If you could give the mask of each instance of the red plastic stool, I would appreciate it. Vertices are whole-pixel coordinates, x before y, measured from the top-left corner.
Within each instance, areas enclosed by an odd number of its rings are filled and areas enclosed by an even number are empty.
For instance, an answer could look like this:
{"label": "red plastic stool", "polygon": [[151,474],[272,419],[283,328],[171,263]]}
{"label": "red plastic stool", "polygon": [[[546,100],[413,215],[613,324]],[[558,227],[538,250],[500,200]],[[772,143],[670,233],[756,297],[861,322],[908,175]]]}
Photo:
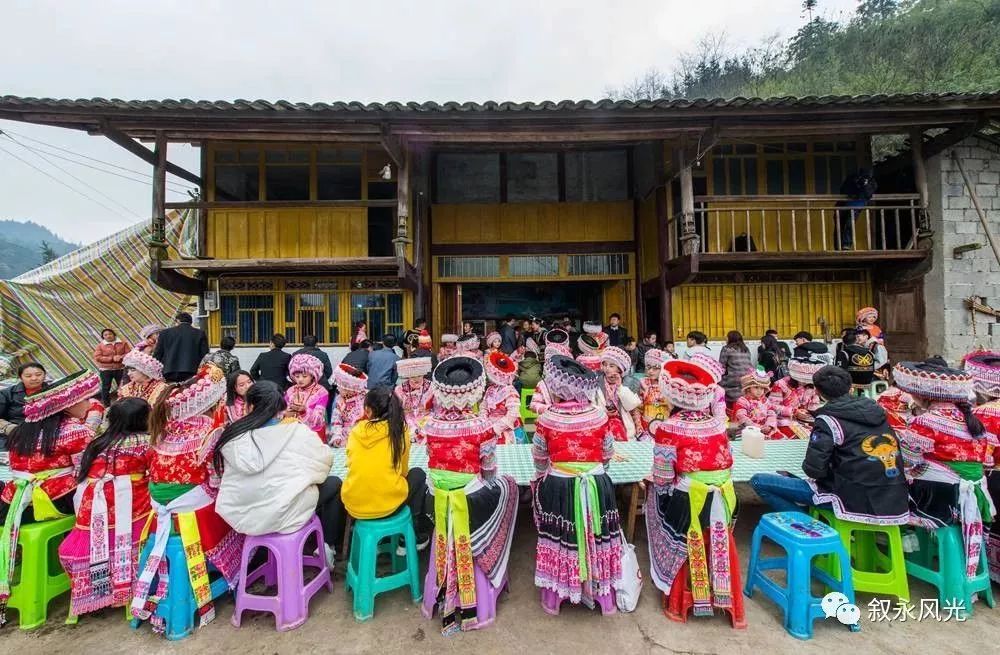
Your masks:
{"label": "red plastic stool", "polygon": [[[687,622],[689,612],[693,606],[693,596],[690,589],[690,581],[689,566],[686,561],[679,571],[669,595],[663,594],[664,614],[671,620],[683,623]],[[730,616],[733,629],[745,629],[747,625],[745,618],[740,570],[740,566],[734,538],[730,530],[730,559],[732,607],[726,609]]]}

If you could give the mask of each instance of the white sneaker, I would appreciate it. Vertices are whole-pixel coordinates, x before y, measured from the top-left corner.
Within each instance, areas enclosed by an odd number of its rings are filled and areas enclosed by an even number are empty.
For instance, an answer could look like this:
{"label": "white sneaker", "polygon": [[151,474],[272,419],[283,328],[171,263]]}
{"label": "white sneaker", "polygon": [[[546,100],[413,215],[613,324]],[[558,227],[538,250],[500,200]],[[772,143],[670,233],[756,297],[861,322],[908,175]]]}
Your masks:
{"label": "white sneaker", "polygon": [[333,570],[335,567],[335,559],[336,551],[328,545],[324,543],[324,549],[326,561],[328,565],[329,569]]}
{"label": "white sneaker", "polygon": [[[430,538],[429,537],[421,541],[416,544],[416,548],[417,552],[421,552],[427,548],[430,542]],[[406,557],[406,552],[405,543],[397,547],[396,554],[399,557]]]}

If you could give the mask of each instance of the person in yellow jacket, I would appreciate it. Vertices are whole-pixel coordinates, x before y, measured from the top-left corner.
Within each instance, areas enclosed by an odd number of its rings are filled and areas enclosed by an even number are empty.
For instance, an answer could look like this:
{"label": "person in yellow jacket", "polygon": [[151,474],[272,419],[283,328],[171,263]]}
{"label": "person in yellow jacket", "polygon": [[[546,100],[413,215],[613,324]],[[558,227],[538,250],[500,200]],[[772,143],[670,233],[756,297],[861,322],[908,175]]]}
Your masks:
{"label": "person in yellow jacket", "polygon": [[334,531],[339,538],[335,543],[341,543],[346,519],[345,511],[355,519],[377,519],[393,515],[405,505],[409,507],[414,521],[418,551],[423,549],[428,545],[431,526],[424,509],[426,493],[426,473],[422,468],[409,468],[410,438],[406,429],[402,404],[389,387],[381,386],[367,392],[364,405],[364,418],[352,428],[347,439],[346,450],[347,473],[340,489],[340,501],[335,512]]}

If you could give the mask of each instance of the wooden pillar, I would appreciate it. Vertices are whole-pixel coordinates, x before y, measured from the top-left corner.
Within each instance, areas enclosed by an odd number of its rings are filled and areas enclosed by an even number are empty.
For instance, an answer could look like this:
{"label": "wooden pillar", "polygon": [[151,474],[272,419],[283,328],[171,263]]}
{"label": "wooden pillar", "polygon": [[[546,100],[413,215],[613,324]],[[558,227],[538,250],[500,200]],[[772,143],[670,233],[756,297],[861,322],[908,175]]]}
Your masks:
{"label": "wooden pillar", "polygon": [[152,183],[152,206],[150,246],[164,248],[166,247],[165,203],[167,156],[167,142],[164,132],[158,131],[155,138],[154,159],[154,169]]}
{"label": "wooden pillar", "polygon": [[406,253],[406,245],[410,242],[409,231],[410,171],[409,153],[404,153],[398,166],[397,193],[397,236],[394,240],[396,257],[405,261]]}
{"label": "wooden pillar", "polygon": [[923,132],[922,128],[916,128],[911,131],[910,137],[912,158],[914,171],[916,190],[920,197],[920,207],[926,209],[929,201],[927,176],[925,162],[923,155]]}
{"label": "wooden pillar", "polygon": [[655,212],[657,229],[658,277],[658,290],[660,313],[658,325],[659,336],[665,341],[672,333],[672,318],[671,293],[666,283],[666,264],[668,249],[668,232],[667,225],[669,218],[667,208],[667,190],[670,182],[667,182],[667,186],[660,186],[655,191]]}
{"label": "wooden pillar", "polygon": [[693,175],[691,165],[687,160],[684,145],[674,149],[673,160],[675,169],[679,174],[681,197],[681,217],[680,224],[681,230],[682,252],[686,255],[693,255],[699,250],[698,238],[695,227],[694,199],[693,186]]}

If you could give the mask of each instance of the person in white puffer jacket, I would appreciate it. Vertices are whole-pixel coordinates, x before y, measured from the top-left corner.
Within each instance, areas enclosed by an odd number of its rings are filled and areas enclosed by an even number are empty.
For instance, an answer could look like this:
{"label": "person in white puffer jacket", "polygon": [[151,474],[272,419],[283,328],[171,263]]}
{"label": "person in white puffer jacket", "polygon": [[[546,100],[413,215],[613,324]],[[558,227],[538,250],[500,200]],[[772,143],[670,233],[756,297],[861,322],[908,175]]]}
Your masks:
{"label": "person in white puffer jacket", "polygon": [[340,480],[329,476],[333,459],[332,449],[317,439],[314,431],[298,421],[281,419],[286,405],[281,389],[273,382],[259,381],[248,390],[246,396],[247,414],[226,428],[217,443],[214,455],[216,469],[222,473],[215,511],[239,533],[250,535],[295,532],[304,526],[315,513],[319,515],[323,528],[327,559],[332,568],[334,551],[332,520],[328,505],[339,496]]}

